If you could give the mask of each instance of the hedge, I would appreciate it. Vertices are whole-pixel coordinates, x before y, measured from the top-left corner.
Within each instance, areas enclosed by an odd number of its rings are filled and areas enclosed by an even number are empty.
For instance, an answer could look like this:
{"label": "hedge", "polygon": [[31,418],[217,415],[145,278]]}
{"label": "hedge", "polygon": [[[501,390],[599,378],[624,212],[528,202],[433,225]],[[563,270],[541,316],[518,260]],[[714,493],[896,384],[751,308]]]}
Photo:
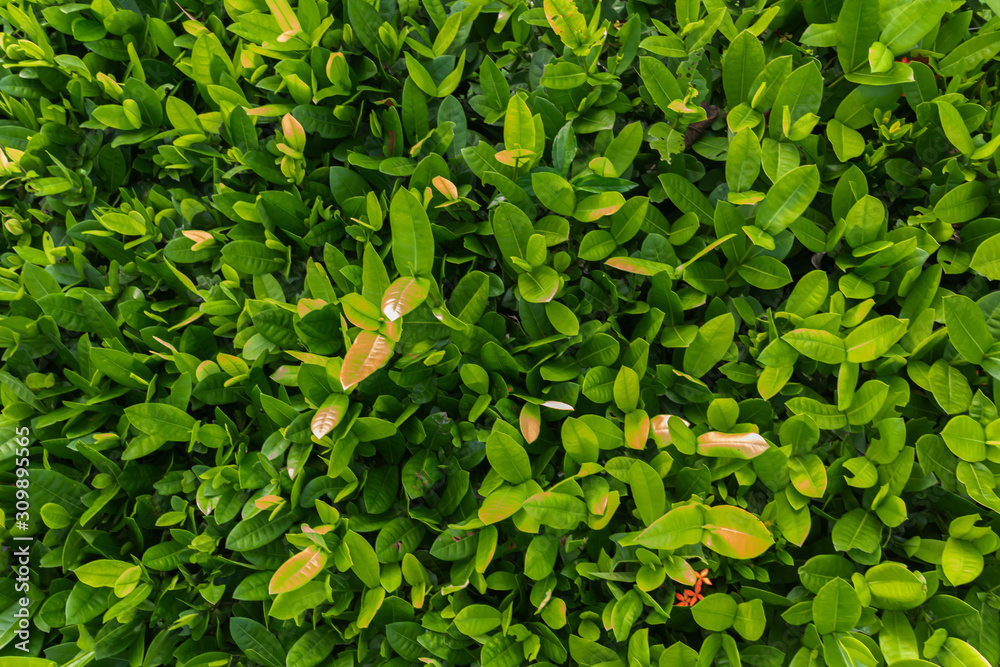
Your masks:
{"label": "hedge", "polygon": [[0,663],[14,667],[288,667],[581,665],[585,667],[987,667],[1000,662],[1000,418],[1000,187],[996,95],[1000,30],[999,0],[543,0],[297,0],[1,1],[0,64],[0,404],[1,540]]}

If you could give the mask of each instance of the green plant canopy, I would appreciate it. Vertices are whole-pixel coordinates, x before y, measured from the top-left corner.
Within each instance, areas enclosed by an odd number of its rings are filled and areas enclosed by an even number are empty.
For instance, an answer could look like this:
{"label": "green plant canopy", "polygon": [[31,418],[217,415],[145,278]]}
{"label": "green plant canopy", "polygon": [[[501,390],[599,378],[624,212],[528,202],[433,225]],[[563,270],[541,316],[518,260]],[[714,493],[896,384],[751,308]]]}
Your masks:
{"label": "green plant canopy", "polygon": [[999,0],[0,0],[0,631],[0,667],[557,667],[990,667],[1000,663],[1000,290]]}

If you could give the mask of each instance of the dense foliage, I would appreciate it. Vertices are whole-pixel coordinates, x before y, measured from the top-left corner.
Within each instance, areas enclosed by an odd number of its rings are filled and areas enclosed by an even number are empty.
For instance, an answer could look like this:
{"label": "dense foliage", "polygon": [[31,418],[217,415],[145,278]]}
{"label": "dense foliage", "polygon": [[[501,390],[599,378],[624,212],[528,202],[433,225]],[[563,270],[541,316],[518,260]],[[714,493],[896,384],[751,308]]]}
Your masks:
{"label": "dense foliage", "polygon": [[16,667],[109,666],[519,665],[830,667],[987,667],[1000,661],[1000,418],[1000,291],[1000,186],[996,98],[1000,0],[627,0],[451,0],[94,0],[90,2],[0,2],[0,219],[2,574],[0,663]]}

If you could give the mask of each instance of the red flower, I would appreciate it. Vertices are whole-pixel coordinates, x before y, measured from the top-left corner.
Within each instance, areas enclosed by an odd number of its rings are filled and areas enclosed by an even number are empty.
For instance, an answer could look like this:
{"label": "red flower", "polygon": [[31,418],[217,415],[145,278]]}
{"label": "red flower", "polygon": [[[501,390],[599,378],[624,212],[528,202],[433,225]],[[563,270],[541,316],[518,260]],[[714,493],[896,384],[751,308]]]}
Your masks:
{"label": "red flower", "polygon": [[676,606],[688,607],[692,606],[697,602],[705,598],[701,592],[702,584],[711,586],[712,582],[707,577],[709,570],[706,568],[697,574],[693,590],[685,590],[683,594],[679,593],[676,594],[677,601]]}

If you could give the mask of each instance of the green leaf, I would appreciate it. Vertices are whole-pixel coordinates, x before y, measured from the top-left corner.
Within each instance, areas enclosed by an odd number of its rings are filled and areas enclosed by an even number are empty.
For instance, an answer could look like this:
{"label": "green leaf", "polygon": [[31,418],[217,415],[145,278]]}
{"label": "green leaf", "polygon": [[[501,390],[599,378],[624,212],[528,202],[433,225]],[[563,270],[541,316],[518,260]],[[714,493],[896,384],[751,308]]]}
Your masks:
{"label": "green leaf", "polygon": [[682,212],[696,214],[702,224],[711,224],[714,219],[714,212],[706,197],[693,183],[674,173],[662,174],[659,179],[667,195],[671,200]]}
{"label": "green leaf", "polygon": [[366,538],[353,531],[348,530],[343,539],[343,543],[348,547],[352,564],[352,569],[365,586],[369,588],[376,588],[380,586],[380,567],[375,550]]}
{"label": "green leaf", "polygon": [[812,605],[812,612],[817,631],[823,634],[838,632],[848,632],[854,629],[862,615],[862,606],[857,594],[852,586],[842,579],[836,578],[827,583],[817,594]]}
{"label": "green leaf", "polygon": [[927,596],[927,583],[923,577],[908,570],[904,564],[893,562],[882,562],[871,568],[865,573],[864,577],[872,596],[872,606],[878,609],[893,610],[906,610],[915,608],[924,602]]}
{"label": "green leaf", "polygon": [[879,6],[865,0],[845,0],[836,22],[836,35],[837,57],[844,72],[852,72],[867,63],[869,47],[879,38]]}
{"label": "green leaf", "polygon": [[501,614],[495,608],[481,604],[471,604],[461,609],[454,619],[455,627],[464,634],[471,637],[487,636],[501,624]]}
{"label": "green leaf", "polygon": [[1000,280],[1000,234],[996,234],[988,238],[978,246],[973,256],[970,267],[990,280]]}
{"label": "green leaf", "polygon": [[749,641],[757,641],[762,637],[766,627],[766,617],[762,599],[754,599],[745,602],[741,602],[737,607],[736,615],[733,621],[733,628],[745,639]]}
{"label": "green leaf", "polygon": [[543,86],[556,90],[568,90],[576,88],[586,83],[587,79],[587,74],[583,68],[571,62],[551,62],[544,67],[540,81]]}
{"label": "green leaf", "polygon": [[948,337],[960,354],[973,364],[980,364],[989,348],[993,345],[994,339],[987,326],[986,321],[981,309],[969,298],[961,295],[950,295],[943,300],[945,319],[948,329]]}
{"label": "green leaf", "polygon": [[751,86],[763,70],[766,63],[765,51],[756,34],[746,30],[740,32],[725,51],[722,60],[722,70],[723,88],[728,106],[734,107],[744,102],[748,102],[756,91]]}
{"label": "green leaf", "polygon": [[392,248],[393,258],[397,271],[404,276],[428,277],[433,269],[435,251],[434,240],[427,213],[417,198],[407,190],[400,188],[393,197],[390,205],[389,214],[392,236]]}
{"label": "green leaf", "polygon": [[606,216],[612,215],[622,208],[625,203],[625,199],[620,193],[611,191],[592,195],[578,202],[573,214],[574,219],[583,222],[595,222]]}
{"label": "green leaf", "polygon": [[976,67],[1000,53],[1000,33],[996,32],[975,35],[959,45],[938,62],[937,69],[941,76],[952,77],[973,71]]}
{"label": "green leaf", "polygon": [[295,518],[291,513],[287,512],[278,515],[272,520],[269,512],[260,511],[241,521],[230,531],[226,540],[226,548],[236,552],[256,549],[271,543],[277,539],[295,522]]}
{"label": "green leaf", "polygon": [[238,271],[254,276],[266,274],[281,270],[285,265],[285,257],[284,253],[268,247],[262,243],[248,240],[238,240],[226,244],[222,249],[222,256],[230,266]]}
{"label": "green leaf", "polygon": [[518,95],[513,95],[508,102],[504,123],[504,144],[506,149],[510,150],[519,148],[531,150],[535,149],[535,126],[531,112],[523,99]]}
{"label": "green leaf", "polygon": [[858,132],[835,119],[831,119],[827,124],[826,135],[834,149],[835,154],[840,161],[845,162],[865,154],[865,142],[863,136]]}
{"label": "green leaf", "polygon": [[118,579],[123,573],[131,568],[132,564],[127,562],[114,560],[100,559],[83,564],[73,570],[78,580],[89,586],[95,588],[106,587],[114,587]]}
{"label": "green leaf", "polygon": [[268,667],[285,667],[286,654],[277,638],[268,631],[263,625],[249,618],[235,616],[230,619],[229,631],[238,647],[252,660]]}
{"label": "green leaf", "polygon": [[287,652],[286,667],[314,667],[320,664],[332,653],[340,633],[331,628],[316,628],[308,631],[299,637]]}
{"label": "green leaf", "polygon": [[844,342],[847,354],[847,361],[854,363],[863,363],[877,359],[887,352],[905,333],[908,323],[890,315],[886,315],[866,322],[853,329],[847,336]]}
{"label": "green leaf", "polygon": [[967,541],[949,537],[946,542],[941,557],[941,563],[945,576],[952,586],[964,585],[975,581],[983,571],[985,562],[983,556],[973,543]]}
{"label": "green leaf", "polygon": [[803,214],[813,200],[819,188],[819,172],[815,165],[805,165],[791,170],[776,181],[758,207],[756,215],[756,225],[769,234],[775,235],[785,229]]}
{"label": "green leaf", "polygon": [[987,456],[985,430],[977,421],[966,415],[960,415],[950,419],[941,432],[941,437],[952,453],[964,461],[972,462],[985,461]]}
{"label": "green leaf", "polygon": [[708,321],[699,330],[693,342],[685,351],[683,362],[684,372],[695,377],[701,377],[710,371],[725,355],[735,335],[735,321],[731,314],[727,312]]}
{"label": "green leaf", "polygon": [[964,155],[969,156],[975,150],[975,146],[963,119],[958,110],[951,104],[940,101],[937,105],[945,134],[950,142]]}
{"label": "green leaf", "polygon": [[935,400],[944,412],[948,414],[957,414],[967,410],[972,400],[972,391],[967,379],[958,369],[950,365],[944,359],[939,359],[932,364],[928,376],[931,392]]}
{"label": "green leaf", "polygon": [[816,114],[821,107],[823,91],[823,79],[822,74],[815,61],[803,65],[791,73],[782,83],[773,104],[769,128],[769,134],[772,139],[778,139],[783,135],[784,110],[787,106],[789,125],[793,124],[808,114]]}
{"label": "green leaf", "polygon": [[486,440],[486,454],[493,470],[505,480],[512,484],[519,484],[531,479],[531,466],[525,449],[510,436],[500,431],[493,431]]}
{"label": "green leaf", "polygon": [[879,548],[881,535],[881,524],[874,515],[859,507],[846,513],[836,521],[831,534],[834,546],[838,550],[845,551],[856,550],[867,553],[872,553]]}
{"label": "green leaf", "polygon": [[945,641],[936,657],[943,667],[987,667],[990,663],[978,651],[965,641],[954,637],[948,637]]}
{"label": "green leaf", "polygon": [[635,543],[650,549],[675,549],[701,542],[704,532],[703,525],[705,521],[706,512],[698,505],[692,504],[672,509],[652,523],[635,538]]}
{"label": "green leaf", "polygon": [[961,185],[949,191],[939,199],[933,210],[935,215],[948,224],[955,224],[967,222],[977,217],[989,205],[989,193],[987,187],[979,181],[972,181]]}
{"label": "green leaf", "polygon": [[789,270],[779,259],[766,255],[758,255],[739,265],[738,272],[742,278],[755,287],[766,290],[775,290],[791,282],[792,278]]}
{"label": "green leaf", "polygon": [[560,279],[555,270],[547,266],[539,266],[528,272],[518,275],[518,288],[524,299],[532,303],[547,303],[554,298],[560,287]]}
{"label": "green leaf", "polygon": [[843,340],[827,331],[814,329],[796,329],[784,335],[782,339],[794,348],[798,352],[811,359],[831,364],[839,364],[846,360],[845,345]]}
{"label": "green leaf", "polygon": [[585,521],[588,515],[587,508],[583,501],[576,497],[561,493],[549,492],[541,492],[530,497],[524,502],[523,507],[527,514],[543,525],[560,530],[571,530],[576,528],[580,522]]}
{"label": "green leaf", "polygon": [[750,190],[759,175],[761,164],[761,147],[756,135],[750,128],[744,128],[734,135],[729,147],[726,158],[726,180],[731,191],[738,192]]}
{"label": "green leaf", "polygon": [[885,44],[886,48],[894,54],[901,55],[910,50],[938,25],[950,7],[950,2],[946,0],[914,0],[898,11],[885,25],[881,33],[880,41]]}
{"label": "green leaf", "polygon": [[698,625],[711,632],[722,632],[733,626],[736,616],[738,604],[731,596],[724,593],[716,593],[707,596],[692,608],[693,618]]}
{"label": "green leaf", "polygon": [[640,64],[640,75],[642,83],[650,95],[654,103],[662,113],[668,113],[670,109],[670,103],[683,97],[682,92],[675,76],[661,61],[652,57],[644,56],[639,58]]}
{"label": "green leaf", "polygon": [[901,661],[918,659],[919,655],[918,645],[915,633],[906,615],[899,611],[885,611],[881,616],[882,628],[878,634],[879,645],[884,657],[888,664],[894,664]]}
{"label": "green leaf", "polygon": [[532,187],[538,199],[546,208],[559,215],[568,216],[572,215],[576,209],[577,203],[575,192],[573,188],[564,178],[551,172],[536,172],[531,175]]}
{"label": "green leaf", "polygon": [[152,403],[129,406],[125,410],[125,414],[131,424],[141,432],[156,436],[168,441],[184,442],[190,440],[192,431],[196,423],[195,419],[185,412],[169,404]]}
{"label": "green leaf", "polygon": [[662,478],[650,465],[638,459],[629,470],[628,481],[633,499],[645,525],[649,526],[665,514],[666,498],[664,484]]}

